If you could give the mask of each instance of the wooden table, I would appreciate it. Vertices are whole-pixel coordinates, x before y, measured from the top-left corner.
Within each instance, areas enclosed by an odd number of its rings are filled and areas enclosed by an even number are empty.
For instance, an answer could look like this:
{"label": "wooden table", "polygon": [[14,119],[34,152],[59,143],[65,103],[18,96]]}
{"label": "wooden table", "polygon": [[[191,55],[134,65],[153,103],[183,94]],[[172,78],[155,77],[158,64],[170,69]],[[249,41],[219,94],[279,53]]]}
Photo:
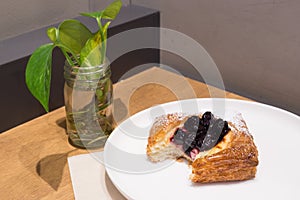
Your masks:
{"label": "wooden table", "polygon": [[[67,160],[67,156],[88,153],[86,150],[76,149],[68,143],[67,136],[65,130],[65,113],[63,107],[5,132],[0,135],[0,144],[1,148],[0,153],[0,199],[61,199],[66,200],[74,198]],[[120,123],[130,116],[146,108],[159,104],[172,101],[192,98],[217,97],[222,97],[240,99],[246,100],[246,98],[211,87],[208,88],[205,84],[195,81],[161,69],[161,68],[154,67],[133,76],[114,85],[114,116],[117,123]],[[106,180],[107,191],[101,199],[124,199],[110,181]]]}

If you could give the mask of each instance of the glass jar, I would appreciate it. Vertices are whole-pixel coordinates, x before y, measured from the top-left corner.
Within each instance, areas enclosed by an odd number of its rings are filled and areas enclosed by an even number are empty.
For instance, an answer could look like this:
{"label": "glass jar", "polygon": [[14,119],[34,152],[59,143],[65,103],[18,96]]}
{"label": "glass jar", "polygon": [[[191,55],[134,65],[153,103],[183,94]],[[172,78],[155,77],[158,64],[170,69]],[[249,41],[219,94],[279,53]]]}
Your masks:
{"label": "glass jar", "polygon": [[112,95],[113,91],[111,78],[111,70],[108,62],[98,66],[88,67],[70,66],[66,60],[64,70],[64,75],[65,79],[64,92],[67,131],[70,143],[74,146],[82,148],[94,148],[103,147],[108,137],[113,130],[112,107]]}

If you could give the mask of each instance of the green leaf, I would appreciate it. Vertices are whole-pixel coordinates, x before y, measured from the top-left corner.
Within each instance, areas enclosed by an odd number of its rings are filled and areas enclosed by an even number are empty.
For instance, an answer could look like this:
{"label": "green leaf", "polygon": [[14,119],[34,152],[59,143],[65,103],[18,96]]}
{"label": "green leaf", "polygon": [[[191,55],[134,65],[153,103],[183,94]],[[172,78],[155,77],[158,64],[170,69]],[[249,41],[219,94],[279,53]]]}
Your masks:
{"label": "green leaf", "polygon": [[90,38],[82,49],[80,53],[80,62],[82,67],[91,66],[96,66],[101,64],[101,44],[102,46],[101,34],[99,30],[98,32],[96,32],[92,38]]}
{"label": "green leaf", "polygon": [[60,24],[59,29],[58,38],[60,43],[67,48],[64,50],[66,51],[73,54],[79,54],[81,50],[85,44],[88,39],[93,36],[93,35],[87,27],[77,20],[66,20]]}
{"label": "green leaf", "polygon": [[57,38],[58,31],[55,27],[51,27],[47,29],[47,34],[50,40],[54,43],[56,42]]}
{"label": "green leaf", "polygon": [[107,6],[103,12],[102,18],[107,19],[113,20],[118,14],[122,6],[122,1],[120,0],[115,0],[115,1],[111,3],[111,4]]}
{"label": "green leaf", "polygon": [[51,44],[46,44],[41,46],[34,51],[29,60],[27,64],[25,75],[26,80],[26,84],[29,90],[32,94],[42,105],[47,112],[49,111],[48,105],[49,103],[50,88],[51,74],[52,55],[52,51],[54,47],[54,44],[50,43]]}
{"label": "green leaf", "polygon": [[103,12],[102,11],[99,11],[95,12],[83,13],[79,13],[83,16],[94,18],[96,18],[94,19],[100,18],[101,20]]}
{"label": "green leaf", "polygon": [[121,0],[116,0],[109,5],[102,11],[99,11],[87,13],[80,13],[81,15],[93,18],[100,20],[102,18],[112,20],[117,16],[122,6],[122,4]]}
{"label": "green leaf", "polygon": [[107,29],[111,22],[107,22],[103,27],[102,30],[102,34],[101,31],[96,32],[92,38],[90,38],[82,49],[80,53],[80,60],[81,66],[95,66],[99,65],[103,63],[106,51],[106,47]]}

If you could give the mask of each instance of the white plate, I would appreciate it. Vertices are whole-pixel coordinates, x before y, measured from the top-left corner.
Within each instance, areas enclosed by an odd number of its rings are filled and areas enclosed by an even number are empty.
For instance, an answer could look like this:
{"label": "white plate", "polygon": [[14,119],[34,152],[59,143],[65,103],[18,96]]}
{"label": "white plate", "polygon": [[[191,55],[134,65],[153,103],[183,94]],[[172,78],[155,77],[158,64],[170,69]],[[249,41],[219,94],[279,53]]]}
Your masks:
{"label": "white plate", "polygon": [[[264,199],[300,199],[300,117],[286,111],[270,106],[258,103],[237,100],[221,99],[192,99],[159,105],[136,114],[125,121],[119,126],[114,131],[109,138],[104,149],[104,160],[107,173],[111,180],[123,195],[129,199],[143,200],[170,199],[216,199],[220,200],[247,199],[251,200]],[[147,139],[150,127],[156,117],[166,113],[181,112],[193,114],[208,110],[220,116],[225,116],[226,120],[235,111],[239,111],[243,116],[253,136],[259,152],[259,161],[258,170],[255,179],[246,181],[226,183],[198,184],[193,184],[187,179],[192,170],[184,163],[169,161],[155,164],[147,160],[146,151]]]}

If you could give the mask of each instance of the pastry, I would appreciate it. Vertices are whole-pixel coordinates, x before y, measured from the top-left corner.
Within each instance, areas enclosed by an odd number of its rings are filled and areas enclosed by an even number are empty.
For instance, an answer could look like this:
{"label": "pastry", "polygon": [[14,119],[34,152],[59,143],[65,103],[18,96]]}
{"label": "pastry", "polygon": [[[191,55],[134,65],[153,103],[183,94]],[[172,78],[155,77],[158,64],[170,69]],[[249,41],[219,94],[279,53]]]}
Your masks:
{"label": "pastry", "polygon": [[225,121],[220,118],[216,117],[209,111],[201,115],[188,116],[180,113],[167,114],[156,119],[150,131],[147,147],[147,157],[153,162],[157,162],[169,159],[177,159],[183,157],[187,159],[191,164],[192,172],[190,176],[191,181],[205,183],[213,182],[234,181],[251,179],[255,177],[256,172],[256,168],[258,164],[258,152],[252,136],[249,132],[245,122],[240,114],[236,114],[231,121]]}

